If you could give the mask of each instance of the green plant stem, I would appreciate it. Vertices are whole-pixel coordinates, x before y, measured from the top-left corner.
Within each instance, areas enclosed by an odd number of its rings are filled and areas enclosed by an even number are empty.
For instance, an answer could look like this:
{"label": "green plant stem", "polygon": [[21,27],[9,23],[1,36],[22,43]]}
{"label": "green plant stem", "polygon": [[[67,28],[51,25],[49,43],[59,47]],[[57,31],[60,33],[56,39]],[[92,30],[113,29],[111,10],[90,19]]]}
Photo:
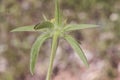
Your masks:
{"label": "green plant stem", "polygon": [[53,36],[52,44],[52,48],[50,58],[49,68],[48,69],[47,76],[46,80],[50,80],[51,78],[52,71],[54,59],[56,54],[56,52],[58,45],[58,35],[59,37],[58,32],[56,32]]}
{"label": "green plant stem", "polygon": [[59,0],[55,0],[55,16],[56,24],[59,25],[60,23],[60,9],[59,4]]}

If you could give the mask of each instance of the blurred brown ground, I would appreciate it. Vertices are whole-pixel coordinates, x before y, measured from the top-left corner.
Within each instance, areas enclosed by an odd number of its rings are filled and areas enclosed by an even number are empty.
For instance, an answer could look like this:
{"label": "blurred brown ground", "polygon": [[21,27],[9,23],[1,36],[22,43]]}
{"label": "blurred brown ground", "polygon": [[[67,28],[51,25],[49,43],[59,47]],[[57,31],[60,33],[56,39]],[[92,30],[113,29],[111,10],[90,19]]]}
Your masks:
{"label": "blurred brown ground", "polygon": [[[53,72],[52,76],[52,80],[120,80],[120,4],[120,0],[65,0],[61,0],[61,7],[63,14],[63,15],[67,20],[68,23],[89,23],[101,25],[101,27],[99,28],[88,29],[77,31],[73,33],[71,33],[77,40],[81,45],[81,46],[85,53],[89,62],[90,66],[91,67],[87,68],[84,65],[72,49],[66,42],[65,40],[60,40],[60,42],[55,60]],[[20,26],[36,24],[42,21],[43,19],[41,14],[45,14],[49,19],[52,19],[54,15],[54,4],[53,0],[0,0],[0,80],[45,80],[49,62],[50,49],[51,43],[50,45],[50,40],[46,41],[40,51],[39,58],[36,65],[35,74],[36,75],[32,76],[31,75],[29,71],[29,61],[30,51],[31,47],[37,36],[42,33],[25,32],[11,33],[10,30]]]}

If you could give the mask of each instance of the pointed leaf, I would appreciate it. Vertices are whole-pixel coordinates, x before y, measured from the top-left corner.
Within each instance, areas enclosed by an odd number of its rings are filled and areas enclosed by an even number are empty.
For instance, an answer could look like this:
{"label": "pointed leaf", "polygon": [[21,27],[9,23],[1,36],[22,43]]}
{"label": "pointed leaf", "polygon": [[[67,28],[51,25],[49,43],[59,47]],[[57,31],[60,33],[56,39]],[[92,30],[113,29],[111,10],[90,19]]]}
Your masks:
{"label": "pointed leaf", "polygon": [[98,25],[88,24],[70,24],[65,27],[64,28],[65,31],[70,31],[82,29],[91,28],[98,27]]}
{"label": "pointed leaf", "polygon": [[16,28],[11,31],[11,32],[15,32],[26,31],[35,31],[34,28],[35,25],[30,25],[32,26],[25,26]]}
{"label": "pointed leaf", "polygon": [[49,28],[49,29],[54,27],[54,26],[51,22],[47,21],[40,23],[38,23],[34,28],[35,30],[44,29],[45,28]]}
{"label": "pointed leaf", "polygon": [[47,17],[43,14],[44,15],[42,15],[45,21],[48,21]]}
{"label": "pointed leaf", "polygon": [[71,37],[73,36],[67,35],[66,34],[65,38],[72,47],[77,53],[85,65],[88,66],[87,58],[86,57],[79,45],[79,43],[73,38]]}
{"label": "pointed leaf", "polygon": [[39,50],[44,41],[48,38],[49,38],[49,34],[41,34],[43,35],[39,36],[33,45],[31,50],[30,61],[30,71],[32,75],[34,72],[35,64],[38,56]]}

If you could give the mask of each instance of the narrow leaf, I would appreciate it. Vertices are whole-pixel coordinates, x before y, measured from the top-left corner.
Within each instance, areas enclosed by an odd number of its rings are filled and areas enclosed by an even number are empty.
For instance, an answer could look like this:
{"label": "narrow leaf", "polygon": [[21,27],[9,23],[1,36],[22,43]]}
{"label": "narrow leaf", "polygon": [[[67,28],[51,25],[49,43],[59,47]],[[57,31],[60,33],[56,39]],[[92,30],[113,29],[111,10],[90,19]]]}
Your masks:
{"label": "narrow leaf", "polygon": [[43,14],[44,15],[42,15],[45,21],[48,21],[47,17]]}
{"label": "narrow leaf", "polygon": [[40,23],[38,23],[34,28],[35,30],[44,29],[45,28],[49,28],[49,29],[54,27],[54,26],[51,22],[47,21]]}
{"label": "narrow leaf", "polygon": [[82,29],[91,28],[98,27],[98,25],[88,24],[70,24],[65,27],[64,28],[65,31],[70,31]]}
{"label": "narrow leaf", "polygon": [[15,32],[28,31],[35,31],[34,28],[35,25],[30,25],[32,26],[25,26],[16,28],[11,31],[11,32]]}
{"label": "narrow leaf", "polygon": [[52,72],[53,64],[56,52],[58,45],[58,39],[59,33],[57,32],[53,35],[52,44],[52,48],[50,58],[49,68],[48,69],[47,76],[46,80],[50,80]]}
{"label": "narrow leaf", "polygon": [[39,50],[44,41],[48,38],[49,38],[49,34],[41,34],[43,35],[39,36],[33,45],[31,50],[30,61],[30,71],[32,75],[34,72],[35,64],[38,56]]}
{"label": "narrow leaf", "polygon": [[86,57],[84,53],[80,47],[78,42],[73,38],[71,37],[73,36],[67,35],[66,34],[65,38],[72,47],[77,53],[85,65],[88,66],[87,58]]}

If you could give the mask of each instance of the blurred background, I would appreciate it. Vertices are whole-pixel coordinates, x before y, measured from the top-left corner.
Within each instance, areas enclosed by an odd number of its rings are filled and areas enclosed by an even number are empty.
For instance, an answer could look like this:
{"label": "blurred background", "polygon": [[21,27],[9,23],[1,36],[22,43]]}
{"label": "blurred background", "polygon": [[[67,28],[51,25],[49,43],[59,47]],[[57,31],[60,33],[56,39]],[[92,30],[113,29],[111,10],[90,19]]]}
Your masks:
{"label": "blurred background", "polygon": [[[61,39],[59,45],[56,56],[53,70],[52,79],[53,80],[120,80],[120,0],[61,0],[61,3],[60,3],[62,11],[64,18],[68,20],[66,21],[69,23],[84,23],[97,24],[102,25],[98,28],[86,29],[77,31],[70,33],[81,45],[81,46],[87,57],[88,61],[90,65],[89,68],[86,68],[79,58],[72,49],[68,43],[63,39]],[[29,60],[31,47],[37,37],[37,36],[42,33],[30,32],[23,32],[11,33],[10,30],[21,26],[37,24],[43,20],[42,14],[46,14],[47,18],[52,19],[54,15],[54,1],[52,0],[0,0],[0,80],[45,80],[46,75],[48,67],[49,61],[51,42],[51,40],[46,41],[41,48],[40,51],[39,57],[37,61],[35,71],[35,75],[33,76],[32,77],[29,71]]]}

